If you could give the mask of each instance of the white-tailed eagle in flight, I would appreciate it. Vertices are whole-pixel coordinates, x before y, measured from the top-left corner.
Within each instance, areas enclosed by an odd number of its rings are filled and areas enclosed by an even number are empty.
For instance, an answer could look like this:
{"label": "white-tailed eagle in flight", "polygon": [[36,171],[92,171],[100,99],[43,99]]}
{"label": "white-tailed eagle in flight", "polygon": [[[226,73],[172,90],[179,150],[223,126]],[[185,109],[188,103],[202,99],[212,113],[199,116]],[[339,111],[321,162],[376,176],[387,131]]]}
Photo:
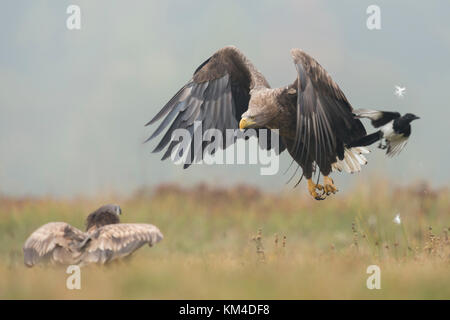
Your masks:
{"label": "white-tailed eagle in flight", "polygon": [[150,224],[128,223],[120,223],[119,216],[122,211],[119,206],[110,204],[101,207],[88,216],[86,222],[86,233],[64,222],[51,222],[42,226],[32,233],[26,241],[23,247],[25,265],[31,267],[42,262],[49,262],[54,264],[73,265],[85,265],[93,263],[104,264],[127,256],[146,244],[152,246],[163,239],[163,235],[157,227]]}
{"label": "white-tailed eagle in flight", "polygon": [[[181,128],[188,130],[192,138],[194,134],[194,122],[201,121],[203,130],[218,129],[225,135],[226,129],[277,129],[281,138],[279,152],[287,149],[292,158],[304,170],[299,182],[304,176],[308,181],[308,192],[316,199],[320,200],[338,190],[329,176],[332,170],[344,170],[351,173],[361,171],[361,165],[368,163],[363,154],[369,151],[363,147],[348,148],[351,142],[366,136],[366,131],[360,120],[353,117],[352,107],[343,93],[324,68],[313,58],[299,49],[292,49],[291,53],[297,73],[296,81],[285,87],[272,89],[264,77],[244,55],[240,50],[233,46],[228,46],[219,50],[197,68],[193,76],[147,124],[150,125],[162,119],[161,123],[147,141],[153,139],[168,128],[153,152],[165,151],[162,161],[175,153],[185,152],[180,148],[180,141],[172,140],[172,135],[175,130]],[[194,149],[194,143],[190,143],[189,153],[184,166],[186,168],[195,160],[202,159],[203,152],[210,142],[203,142],[200,148]],[[317,166],[323,176],[323,186],[312,180]],[[266,148],[271,149],[271,145],[266,143]]]}

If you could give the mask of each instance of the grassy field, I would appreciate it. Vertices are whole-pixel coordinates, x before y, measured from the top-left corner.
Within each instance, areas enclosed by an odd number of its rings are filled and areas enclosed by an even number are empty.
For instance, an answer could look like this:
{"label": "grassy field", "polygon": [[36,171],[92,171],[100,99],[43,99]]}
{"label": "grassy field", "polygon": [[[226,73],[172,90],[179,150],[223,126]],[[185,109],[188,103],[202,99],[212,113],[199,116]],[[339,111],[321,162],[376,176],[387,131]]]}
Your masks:
{"label": "grassy field", "polygon": [[[335,196],[320,202],[311,200],[301,188],[288,193],[268,194],[248,186],[219,189],[201,185],[189,190],[170,185],[137,192],[127,199],[113,196],[64,200],[0,198],[0,299],[18,298],[65,299],[97,298],[163,299],[357,299],[401,298],[450,299],[450,242],[448,238],[450,223],[449,190],[433,190],[425,184],[417,184],[408,188],[396,188],[387,182],[380,181],[368,186],[360,186],[353,191]],[[153,248],[142,247],[131,259],[104,267],[90,266],[82,269],[81,290],[66,290],[67,275],[62,267],[37,267],[30,269],[24,267],[21,247],[29,234],[42,224],[51,221],[65,221],[83,229],[85,215],[107,202],[119,203],[123,209],[122,222],[146,222],[156,224],[165,235],[165,239]],[[381,268],[381,290],[370,290],[366,288],[367,267],[374,264]],[[403,223],[397,225],[392,221],[398,212]]]}

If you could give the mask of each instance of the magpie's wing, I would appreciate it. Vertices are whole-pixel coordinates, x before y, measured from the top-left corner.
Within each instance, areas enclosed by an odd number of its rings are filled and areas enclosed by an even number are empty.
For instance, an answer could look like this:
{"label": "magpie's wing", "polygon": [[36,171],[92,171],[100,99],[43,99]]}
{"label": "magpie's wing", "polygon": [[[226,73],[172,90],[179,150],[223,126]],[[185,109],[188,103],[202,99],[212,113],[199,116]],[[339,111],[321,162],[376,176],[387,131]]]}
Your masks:
{"label": "magpie's wing", "polygon": [[121,258],[129,255],[141,247],[146,244],[152,246],[162,240],[163,236],[159,229],[155,226],[150,224],[113,224],[101,227],[90,232],[88,237],[80,246],[80,250],[84,251],[81,259],[81,264],[84,265],[91,263],[98,263],[103,264],[115,259]]}
{"label": "magpie's wing", "polygon": [[402,136],[396,139],[388,140],[386,142],[388,146],[386,153],[389,157],[392,157],[399,154],[403,149],[406,146],[408,139],[407,137]]}
{"label": "magpie's wing", "polygon": [[44,225],[39,228],[30,235],[23,246],[24,258],[24,264],[29,267],[31,267],[41,261],[49,261],[53,263],[66,264],[76,264],[78,260],[79,254],[77,250],[77,245],[83,241],[87,235],[78,229],[64,222],[52,222]]}
{"label": "magpie's wing", "polygon": [[[186,169],[193,161],[202,159],[203,151],[210,142],[197,143],[196,150],[193,137],[196,130],[201,134],[210,129],[218,129],[222,135],[223,143],[227,142],[225,129],[238,129],[238,124],[242,114],[248,109],[251,89],[258,86],[269,87],[269,85],[263,76],[253,65],[236,47],[228,46],[219,50],[197,68],[191,80],[176,93],[170,100],[155,116],[147,125],[151,125],[157,121],[163,119],[155,131],[146,141],[153,139],[168,127],[165,133],[153,152],[159,152],[166,148],[162,161],[170,156],[176,151],[179,157],[183,157],[185,152],[180,141],[172,140],[172,135],[176,129],[187,129],[191,138],[189,148],[184,148],[190,151],[184,163]],[[229,138],[225,148],[235,141],[235,138]],[[201,133],[199,125],[195,126],[193,122],[197,124],[201,123]]]}
{"label": "magpie's wing", "polygon": [[371,124],[376,128],[380,127],[401,116],[398,112],[381,111],[366,109],[357,109],[359,110],[354,110],[353,112],[356,118],[367,118],[371,120]]}
{"label": "magpie's wing", "polygon": [[354,140],[364,136],[366,132],[360,120],[355,119],[352,113],[353,109],[343,93],[324,68],[313,58],[299,49],[292,49],[291,53],[297,70],[297,76],[296,83],[298,91],[297,98],[297,109],[296,150],[293,158],[314,159],[319,166],[327,166],[336,161],[336,156],[341,160],[344,156],[344,146]]}

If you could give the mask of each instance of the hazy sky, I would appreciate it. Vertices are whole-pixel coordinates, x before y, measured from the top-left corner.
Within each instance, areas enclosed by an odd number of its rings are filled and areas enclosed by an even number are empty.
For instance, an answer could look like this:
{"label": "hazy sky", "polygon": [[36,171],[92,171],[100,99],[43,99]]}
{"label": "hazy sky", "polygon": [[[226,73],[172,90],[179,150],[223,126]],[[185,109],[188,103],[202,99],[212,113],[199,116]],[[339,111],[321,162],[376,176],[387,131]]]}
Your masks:
{"label": "hazy sky", "polygon": [[[32,1],[2,1],[0,13],[0,192],[14,195],[63,195],[92,194],[105,191],[131,192],[139,186],[171,181],[187,183],[201,181],[228,183],[243,182],[279,188],[284,188],[288,175],[260,176],[258,166],[196,166],[186,171],[168,162],[160,162],[161,154],[150,154],[155,144],[141,144],[154,129],[143,126],[191,76],[196,67],[215,51],[225,45],[234,44],[246,54],[274,87],[284,86],[292,82],[296,74],[289,52],[292,47],[302,48],[316,58],[329,72],[355,108],[366,107],[415,113],[422,118],[413,124],[413,135],[401,155],[393,159],[386,158],[381,150],[374,148],[359,179],[365,179],[381,173],[400,183],[426,177],[437,185],[448,184],[450,173],[446,168],[450,160],[449,142],[450,42],[449,1],[341,1]],[[81,30],[69,31],[66,27],[66,9],[71,3],[81,6]],[[371,31],[366,28],[366,7],[376,3],[381,9],[381,30]],[[334,178],[338,185],[348,185],[356,177],[342,174]],[[407,87],[405,97],[400,99],[394,95],[395,84]],[[281,172],[290,164],[289,157],[282,156]]]}

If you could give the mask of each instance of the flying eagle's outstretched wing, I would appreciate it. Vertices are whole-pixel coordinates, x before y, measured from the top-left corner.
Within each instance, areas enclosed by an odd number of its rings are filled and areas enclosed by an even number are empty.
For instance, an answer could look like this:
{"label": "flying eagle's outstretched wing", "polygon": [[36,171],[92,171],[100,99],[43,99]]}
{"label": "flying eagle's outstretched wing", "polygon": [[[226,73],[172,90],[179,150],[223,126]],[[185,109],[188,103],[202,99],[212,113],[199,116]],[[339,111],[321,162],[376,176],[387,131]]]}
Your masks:
{"label": "flying eagle's outstretched wing", "polygon": [[89,232],[87,237],[80,246],[80,250],[84,253],[81,257],[81,265],[85,265],[91,263],[97,263],[104,264],[116,259],[128,256],[141,247],[146,244],[152,246],[163,239],[163,235],[156,226],[149,224],[139,224],[115,224],[107,225]]}
{"label": "flying eagle's outstretched wing", "polygon": [[58,264],[78,264],[80,253],[78,250],[78,245],[85,239],[87,235],[78,229],[64,222],[52,222],[42,226],[32,233],[26,241],[23,247],[24,257],[24,262],[26,266],[31,267],[41,261],[49,261]]}
{"label": "flying eagle's outstretched wing", "polygon": [[344,94],[323,67],[314,59],[300,49],[292,49],[291,53],[297,70],[298,75],[295,84],[298,90],[297,101],[297,120],[295,148],[292,156],[301,164],[309,159],[313,159],[325,176],[331,171],[331,166],[337,159],[343,160],[345,152],[345,145],[356,139],[360,138],[366,134],[364,127],[358,119],[354,119],[351,106]]}
{"label": "flying eagle's outstretched wing", "polygon": [[[187,149],[191,151],[184,163],[184,168],[188,168],[191,163],[201,159],[205,148],[210,142],[199,143],[196,150],[194,147],[194,130],[200,130],[194,126],[194,122],[202,122],[202,133],[209,129],[218,129],[222,133],[224,148],[228,147],[227,140],[233,143],[235,138],[227,139],[225,129],[238,129],[238,124],[242,114],[247,110],[250,97],[250,91],[256,87],[269,87],[268,83],[264,77],[242,53],[235,46],[228,46],[219,50],[197,68],[191,80],[177,92],[163,108],[146,125],[150,125],[161,119],[164,119],[147,141],[151,140],[160,134],[168,127],[165,133],[153,152],[158,152],[167,148],[161,160],[168,159],[176,149],[180,159],[185,154],[180,145],[180,141],[172,141],[172,135],[175,130],[180,128],[188,130],[191,137],[191,143]],[[267,141],[271,141],[269,136]]]}

